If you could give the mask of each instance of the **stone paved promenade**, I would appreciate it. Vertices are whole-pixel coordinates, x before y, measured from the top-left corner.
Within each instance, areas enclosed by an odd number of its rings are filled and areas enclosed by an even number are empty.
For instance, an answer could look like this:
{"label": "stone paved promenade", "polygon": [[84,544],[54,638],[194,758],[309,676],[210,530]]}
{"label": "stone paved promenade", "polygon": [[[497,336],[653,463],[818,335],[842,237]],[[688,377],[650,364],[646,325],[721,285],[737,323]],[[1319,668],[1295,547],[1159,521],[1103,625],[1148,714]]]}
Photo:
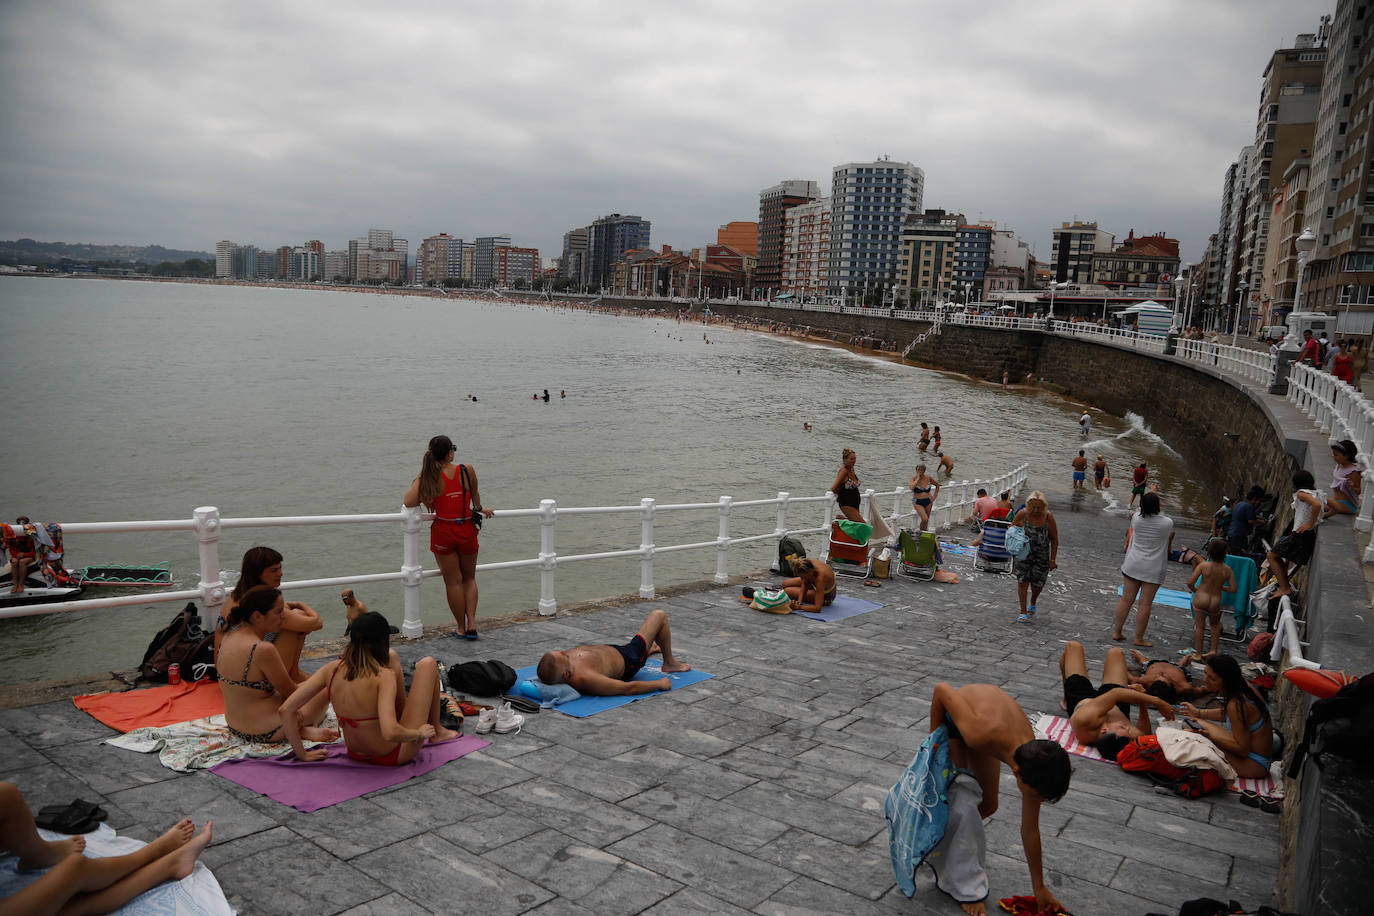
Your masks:
{"label": "stone paved promenade", "polygon": [[[101,800],[119,832],[149,840],[182,813],[215,820],[215,841],[204,858],[242,914],[407,914],[958,913],[953,902],[928,886],[909,901],[893,884],[881,801],[927,732],[931,690],[938,681],[997,683],[1031,711],[1056,712],[1060,693],[1055,659],[1068,638],[1087,645],[1094,681],[1107,646],[1125,518],[1105,512],[1091,490],[1085,498],[1049,493],[1063,539],[1060,559],[1034,625],[1016,624],[1013,578],[972,571],[969,557],[951,557],[959,586],[891,579],[877,590],[843,579],[840,593],[883,602],[877,611],[832,624],[757,613],[739,603],[736,586],[489,630],[477,644],[435,639],[399,647],[408,661],[428,652],[449,663],[481,657],[531,664],[544,649],[586,641],[624,641],[652,606],[668,609],[679,656],[716,676],[706,682],[580,721],[549,710],[530,717],[519,736],[494,735],[492,746],[400,786],[304,815],[207,773],[176,775],[154,759],[101,744],[110,731],[64,702],[0,711],[0,776],[20,785],[33,807],[81,798]],[[1072,787],[1061,803],[1041,809],[1046,875],[1057,896],[1077,915],[1175,913],[1181,901],[1204,895],[1256,904],[1270,901],[1278,855],[1278,818],[1241,805],[1234,793],[1194,802],[1163,794],[1111,765],[1075,758]],[[986,825],[992,899],[1030,891],[1020,846],[1018,795],[1004,770],[1001,808]],[[1151,628],[1160,655],[1171,654],[1192,638],[1186,611],[1158,606]],[[1175,566],[1169,586],[1182,587],[1184,566]]]}

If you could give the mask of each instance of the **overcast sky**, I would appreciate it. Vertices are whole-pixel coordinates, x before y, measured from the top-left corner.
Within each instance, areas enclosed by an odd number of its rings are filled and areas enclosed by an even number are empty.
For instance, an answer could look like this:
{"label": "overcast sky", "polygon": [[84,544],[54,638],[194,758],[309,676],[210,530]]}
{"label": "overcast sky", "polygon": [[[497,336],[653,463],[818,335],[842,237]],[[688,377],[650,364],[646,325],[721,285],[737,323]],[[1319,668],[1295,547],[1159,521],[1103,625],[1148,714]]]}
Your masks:
{"label": "overcast sky", "polygon": [[8,0],[0,13],[0,239],[162,245],[211,251],[219,238],[268,248],[318,238],[331,250],[377,226],[417,243],[440,230],[466,237],[506,233],[549,258],[560,253],[562,232],[614,211],[652,220],[652,242],[687,249],[711,240],[728,220],[757,220],[758,192],[786,178],[815,179],[828,189],[833,165],[887,156],[925,169],[925,203],[1010,226],[1048,260],[1050,230],[1070,218],[1092,220],[1117,235],[1163,232],[1181,240],[1185,259],[1197,260],[1216,223],[1222,175],[1254,132],[1261,74],[1272,50],[1317,27],[1336,0],[1155,0],[1145,3],[1063,0],[752,2],[355,2],[303,3]]}

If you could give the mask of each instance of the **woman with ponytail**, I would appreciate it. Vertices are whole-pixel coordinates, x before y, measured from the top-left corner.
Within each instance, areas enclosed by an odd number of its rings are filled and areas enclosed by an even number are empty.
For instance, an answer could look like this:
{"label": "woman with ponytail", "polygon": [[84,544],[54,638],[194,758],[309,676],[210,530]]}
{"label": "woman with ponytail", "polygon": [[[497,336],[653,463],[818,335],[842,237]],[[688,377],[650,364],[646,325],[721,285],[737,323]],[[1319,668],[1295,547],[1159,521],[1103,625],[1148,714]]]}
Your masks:
{"label": "woman with ponytail", "polygon": [[424,506],[436,516],[431,528],[430,548],[436,559],[444,582],[448,604],[458,627],[452,632],[456,638],[477,639],[476,612],[478,597],[475,575],[478,547],[478,531],[472,520],[474,510],[490,519],[495,511],[482,507],[473,466],[454,462],[456,449],[448,436],[440,435],[431,439],[422,461],[421,471],[404,496],[403,503],[406,507]]}

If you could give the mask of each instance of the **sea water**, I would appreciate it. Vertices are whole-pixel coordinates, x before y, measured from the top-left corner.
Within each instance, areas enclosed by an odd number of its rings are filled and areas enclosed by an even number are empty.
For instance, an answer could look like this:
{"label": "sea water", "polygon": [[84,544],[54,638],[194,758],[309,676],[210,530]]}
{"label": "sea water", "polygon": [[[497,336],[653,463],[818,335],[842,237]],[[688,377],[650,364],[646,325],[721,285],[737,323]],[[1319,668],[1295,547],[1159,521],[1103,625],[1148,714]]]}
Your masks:
{"label": "sea water", "polygon": [[[843,447],[855,448],[863,486],[885,491],[906,485],[915,463],[918,423],[939,424],[957,481],[992,477],[1028,461],[1031,487],[1049,491],[1057,516],[1079,507],[1126,514],[1130,468],[1146,460],[1170,515],[1181,521],[1206,519],[1216,497],[1197,486],[1180,457],[1133,415],[1118,418],[1092,408],[1092,433],[1084,440],[1076,423],[1083,407],[1036,388],[1011,387],[925,370],[848,349],[664,317],[626,317],[570,308],[449,298],[215,284],[0,277],[0,419],[0,518],[71,522],[189,518],[197,506],[217,506],[224,517],[396,512],[432,435],[453,437],[461,460],[475,466],[486,507],[533,508],[549,497],[561,507],[635,505],[645,496],[664,504],[822,494],[835,478]],[[0,684],[134,667],[149,639],[178,609],[165,604],[53,614],[0,622]],[[400,523],[225,531],[218,547],[227,582],[246,548],[265,542],[284,553],[287,581],[400,569]],[[193,533],[70,536],[68,566],[170,562],[177,588],[197,587],[200,567]],[[640,563],[630,559],[564,564],[556,570],[559,603],[637,592]],[[563,555],[638,546],[639,516],[559,518],[556,548]],[[482,617],[532,609],[540,598],[537,569],[479,573]],[[539,553],[538,520],[497,518],[482,531],[480,563],[531,558]],[[654,561],[657,587],[707,579],[715,572],[715,550],[659,554]],[[663,513],[656,520],[657,543],[702,542],[716,537],[717,514]],[[1070,494],[1070,462],[1079,449],[1106,456],[1115,479],[1111,492]],[[291,591],[325,615],[327,635],[341,635],[345,619],[337,588]],[[362,600],[398,622],[403,615],[398,582],[357,586]],[[776,509],[734,510],[731,531],[740,537],[773,530]],[[451,621],[438,580],[425,580],[422,600],[425,623]],[[770,543],[731,550],[732,574],[767,566]],[[791,525],[818,526],[821,509],[794,507]]]}

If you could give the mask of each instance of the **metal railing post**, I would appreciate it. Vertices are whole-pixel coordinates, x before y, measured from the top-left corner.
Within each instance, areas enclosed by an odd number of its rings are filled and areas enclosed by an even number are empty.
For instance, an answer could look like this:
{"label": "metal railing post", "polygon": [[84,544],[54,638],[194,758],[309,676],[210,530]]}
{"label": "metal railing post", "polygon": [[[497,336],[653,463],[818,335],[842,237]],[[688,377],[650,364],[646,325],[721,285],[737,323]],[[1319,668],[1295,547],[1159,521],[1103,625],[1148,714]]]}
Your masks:
{"label": "metal railing post", "polygon": [[404,619],[400,628],[402,637],[415,638],[420,636],[423,629],[420,596],[423,569],[420,560],[420,533],[422,525],[421,515],[423,510],[419,506],[402,508],[403,558],[401,569],[402,576]]}
{"label": "metal railing post", "polygon": [[827,491],[824,507],[824,513],[821,524],[822,534],[822,545],[820,556],[821,562],[828,562],[831,527],[835,517],[836,497],[833,491]]}
{"label": "metal railing post", "polygon": [[220,516],[218,507],[197,507],[193,513],[199,547],[200,565],[200,586],[205,622],[212,626],[219,617],[219,612],[226,596],[226,590],[219,577],[220,568],[218,550],[218,542],[220,531]]}
{"label": "metal railing post", "polygon": [[538,609],[541,616],[552,616],[556,614],[557,608],[555,593],[555,572],[557,557],[555,550],[555,523],[557,514],[556,501],[552,499],[545,499],[540,501],[540,597]]}
{"label": "metal railing post", "polygon": [[714,579],[715,584],[722,585],[728,583],[729,519],[732,502],[732,496],[720,496],[719,532],[717,542],[717,567]]}
{"label": "metal railing post", "polygon": [[641,511],[641,582],[639,592],[640,598],[653,598],[655,594],[653,572],[655,500],[653,498],[642,498],[640,503]]}
{"label": "metal railing post", "polygon": [[787,533],[787,518],[790,495],[788,491],[779,491],[777,495],[778,506],[773,555],[776,560],[780,552],[780,541]]}

